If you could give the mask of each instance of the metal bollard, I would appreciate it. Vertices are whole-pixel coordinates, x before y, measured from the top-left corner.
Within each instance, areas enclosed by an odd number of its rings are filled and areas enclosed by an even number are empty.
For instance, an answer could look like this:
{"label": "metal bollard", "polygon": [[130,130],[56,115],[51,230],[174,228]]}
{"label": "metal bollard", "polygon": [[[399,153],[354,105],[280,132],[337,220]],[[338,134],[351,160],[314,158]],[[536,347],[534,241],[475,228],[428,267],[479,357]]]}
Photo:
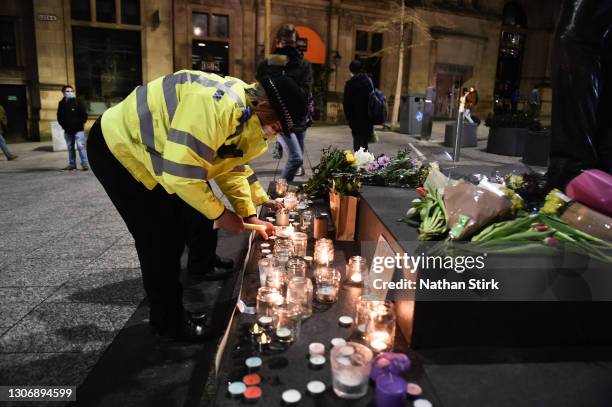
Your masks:
{"label": "metal bollard", "polygon": [[464,106],[465,102],[465,98],[462,98],[460,103],[456,126],[456,135],[454,143],[453,156],[453,161],[457,163],[460,159],[461,138],[463,130],[464,114],[465,107]]}

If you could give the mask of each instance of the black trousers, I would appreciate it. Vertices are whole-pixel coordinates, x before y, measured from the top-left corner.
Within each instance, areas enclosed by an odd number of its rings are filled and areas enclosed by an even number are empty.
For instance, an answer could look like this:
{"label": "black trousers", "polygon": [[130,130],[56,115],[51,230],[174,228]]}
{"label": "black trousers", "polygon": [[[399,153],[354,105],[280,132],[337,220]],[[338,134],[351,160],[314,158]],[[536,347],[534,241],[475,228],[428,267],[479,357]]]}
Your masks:
{"label": "black trousers", "polygon": [[562,6],[552,48],[552,79],[553,93],[551,133],[552,137],[549,172],[549,180],[552,186],[562,188],[583,169],[596,168],[612,173],[612,122],[610,112],[612,108],[612,0],[564,0]]}
{"label": "black trousers", "polygon": [[205,245],[207,237],[216,247],[216,234],[212,234],[212,223],[175,195],[168,194],[161,185],[157,185],[153,190],[149,190],[132,176],[113,155],[107,146],[98,119],[91,129],[88,140],[87,147],[91,169],[102,185],[126,224],[134,239],[140,263],[144,287],[150,307],[150,324],[161,327],[171,327],[179,323],[183,316],[182,289],[180,281],[180,259],[186,242],[189,223],[198,215],[200,220],[206,219],[211,227],[207,229],[201,229],[200,243]]}
{"label": "black trousers", "polygon": [[358,151],[361,146],[364,150],[368,150],[368,144],[372,136],[373,128],[364,128],[366,129],[352,130],[353,143],[353,147],[354,151]]}

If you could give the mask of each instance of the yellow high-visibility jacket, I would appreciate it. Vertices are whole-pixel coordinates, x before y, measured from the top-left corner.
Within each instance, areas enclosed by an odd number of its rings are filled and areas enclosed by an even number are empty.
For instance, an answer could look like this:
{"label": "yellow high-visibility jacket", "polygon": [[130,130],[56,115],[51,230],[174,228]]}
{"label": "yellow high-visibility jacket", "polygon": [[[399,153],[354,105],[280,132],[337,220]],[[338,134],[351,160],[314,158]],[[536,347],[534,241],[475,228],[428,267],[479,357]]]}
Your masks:
{"label": "yellow high-visibility jacket", "polygon": [[[175,193],[182,199],[210,219],[217,219],[224,212],[224,205],[213,193],[207,181],[214,180],[227,197],[238,215],[245,217],[256,214],[256,206],[270,199],[247,163],[265,152],[267,148],[266,135],[257,116],[253,113],[245,96],[245,89],[251,86],[238,79],[195,71],[183,70],[138,87],[120,103],[110,108],[103,114],[101,123],[105,141],[114,155],[132,175],[150,190],[160,183],[168,193]],[[225,152],[228,148],[242,150],[242,157],[230,157]]]}

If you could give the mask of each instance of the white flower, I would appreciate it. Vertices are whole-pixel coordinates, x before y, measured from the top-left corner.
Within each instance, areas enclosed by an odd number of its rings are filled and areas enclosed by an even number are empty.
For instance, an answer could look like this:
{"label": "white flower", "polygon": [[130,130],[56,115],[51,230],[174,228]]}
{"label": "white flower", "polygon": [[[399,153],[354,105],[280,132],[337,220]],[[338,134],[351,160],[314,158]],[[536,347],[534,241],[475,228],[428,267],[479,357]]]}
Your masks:
{"label": "white flower", "polygon": [[354,153],[355,160],[352,165],[357,168],[362,170],[366,170],[371,162],[375,161],[374,155],[365,150],[361,146],[360,149]]}

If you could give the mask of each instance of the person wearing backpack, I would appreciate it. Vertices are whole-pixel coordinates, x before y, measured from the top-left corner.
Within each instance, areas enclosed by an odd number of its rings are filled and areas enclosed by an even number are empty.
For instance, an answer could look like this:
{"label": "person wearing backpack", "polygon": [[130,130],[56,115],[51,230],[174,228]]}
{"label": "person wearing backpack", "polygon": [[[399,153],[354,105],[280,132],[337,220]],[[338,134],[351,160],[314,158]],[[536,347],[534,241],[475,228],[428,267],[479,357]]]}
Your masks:
{"label": "person wearing backpack", "polygon": [[368,75],[362,72],[362,62],[355,60],[350,63],[349,68],[352,77],[345,83],[343,102],[344,113],[351,129],[353,140],[353,148],[355,152],[362,147],[368,151],[368,143],[372,137],[374,124],[369,111],[370,96],[374,87],[371,80]]}
{"label": "person wearing backpack", "polygon": [[[304,100],[308,103],[311,98],[313,79],[312,66],[310,62],[303,58],[303,54],[297,47],[297,32],[293,24],[285,24],[278,30],[276,39],[277,47],[274,52],[258,64],[255,78],[259,81],[266,76],[274,78],[281,76],[286,76],[290,78],[299,86],[303,93]],[[288,161],[280,177],[292,182],[296,175],[304,175],[303,164],[305,132],[311,121],[307,115],[302,123],[297,123],[292,134],[280,134],[278,139],[288,157]]]}

